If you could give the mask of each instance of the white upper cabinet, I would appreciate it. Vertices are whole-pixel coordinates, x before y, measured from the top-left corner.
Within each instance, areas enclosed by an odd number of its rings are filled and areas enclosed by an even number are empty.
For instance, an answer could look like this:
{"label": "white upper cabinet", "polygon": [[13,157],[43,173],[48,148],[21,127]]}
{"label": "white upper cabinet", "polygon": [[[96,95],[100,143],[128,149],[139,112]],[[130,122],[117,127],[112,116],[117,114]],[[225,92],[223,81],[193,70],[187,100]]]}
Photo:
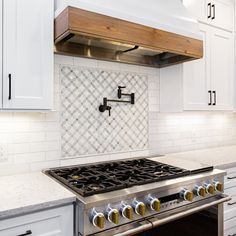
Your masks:
{"label": "white upper cabinet", "polygon": [[232,31],[233,30],[234,22],[234,2],[230,0],[213,0],[215,1],[211,1],[211,11],[212,19],[209,19],[211,24],[220,28]]}
{"label": "white upper cabinet", "polygon": [[232,0],[183,0],[183,5],[187,8],[191,15],[201,22],[209,24],[223,29],[231,31],[233,30],[234,22],[234,1]]}
{"label": "white upper cabinet", "polygon": [[208,7],[207,9],[207,4],[206,0],[182,0],[183,4],[188,10],[191,15],[196,19],[203,22],[206,22],[207,14]]}
{"label": "white upper cabinet", "polygon": [[210,64],[211,70],[211,89],[213,92],[213,108],[216,110],[233,110],[233,90],[234,68],[233,70],[234,62],[234,44],[233,37],[232,33],[225,31],[217,29],[213,29],[211,36],[211,66]]}
{"label": "white upper cabinet", "polygon": [[203,37],[204,45],[204,58],[197,60],[188,62],[183,64],[183,92],[184,110],[209,110],[209,105],[208,105],[211,93],[207,93],[209,92],[211,87],[210,74],[210,42],[211,34],[208,30],[209,27],[206,25],[200,25],[200,29]]}
{"label": "white upper cabinet", "polygon": [[3,109],[28,109],[33,110],[52,109],[53,103],[53,29],[54,9],[53,0],[42,0],[38,1],[26,0],[3,0],[3,85]]}
{"label": "white upper cabinet", "polygon": [[205,24],[200,24],[200,29],[203,37],[204,45],[204,55],[202,59],[187,62],[182,65],[178,65],[177,69],[169,68],[161,69],[160,78],[160,111],[163,112],[167,111],[170,112],[180,112],[184,110],[190,110],[194,111],[201,110],[207,110],[212,111],[216,110],[229,111],[233,111],[234,107],[233,108],[234,70],[234,46],[233,33]]}
{"label": "white upper cabinet", "polygon": [[3,0],[0,0],[0,56],[1,54],[0,59],[0,110],[2,107],[2,85],[1,81],[2,71],[2,12],[3,14],[2,8],[3,4]]}
{"label": "white upper cabinet", "polygon": [[229,32],[202,24],[200,26],[204,41],[204,55],[203,59],[185,63],[184,62],[183,69],[184,104],[184,110],[233,110],[233,83],[234,49],[233,34]]}

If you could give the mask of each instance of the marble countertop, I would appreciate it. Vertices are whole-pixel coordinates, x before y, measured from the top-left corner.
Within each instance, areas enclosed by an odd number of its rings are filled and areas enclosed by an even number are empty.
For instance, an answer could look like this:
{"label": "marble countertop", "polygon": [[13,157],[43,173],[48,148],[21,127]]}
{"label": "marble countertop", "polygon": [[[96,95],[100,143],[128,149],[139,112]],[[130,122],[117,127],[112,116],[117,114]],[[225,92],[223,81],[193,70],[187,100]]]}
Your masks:
{"label": "marble countertop", "polygon": [[[33,212],[70,203],[76,201],[76,196],[70,191],[43,173],[37,172],[38,173],[33,173],[0,177],[0,220],[3,219]],[[204,163],[202,164],[212,165],[217,168],[224,169],[236,167],[236,145],[234,146],[229,146],[200,150],[178,153],[170,154],[156,158],[159,161],[169,160],[171,165],[178,164],[184,164],[193,162]]]}
{"label": "marble countertop", "polygon": [[177,153],[169,154],[158,158],[159,161],[164,160],[167,158],[174,160],[176,160],[181,159],[182,163],[184,160],[189,161],[193,161],[213,166],[220,169],[225,169],[229,168],[236,167],[236,145],[233,146],[229,146],[214,148],[200,150],[192,151]]}
{"label": "marble countertop", "polygon": [[0,177],[0,220],[6,218],[12,217],[52,207],[59,206],[71,203],[76,200],[76,196],[71,192],[61,185],[54,180],[42,173],[38,172],[39,173],[33,173]]}

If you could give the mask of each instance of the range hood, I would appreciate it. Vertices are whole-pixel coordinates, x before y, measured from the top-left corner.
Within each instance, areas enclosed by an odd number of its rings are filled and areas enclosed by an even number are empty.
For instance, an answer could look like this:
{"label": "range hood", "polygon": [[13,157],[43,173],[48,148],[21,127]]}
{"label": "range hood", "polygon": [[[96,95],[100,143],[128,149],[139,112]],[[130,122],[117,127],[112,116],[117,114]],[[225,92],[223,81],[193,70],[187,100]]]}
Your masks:
{"label": "range hood", "polygon": [[147,0],[143,1],[131,0],[63,0],[63,4],[58,11],[55,21],[55,52],[61,54],[84,57],[142,65],[161,68],[170,65],[201,58],[203,55],[203,43],[197,21],[191,18],[182,4],[181,0]]}

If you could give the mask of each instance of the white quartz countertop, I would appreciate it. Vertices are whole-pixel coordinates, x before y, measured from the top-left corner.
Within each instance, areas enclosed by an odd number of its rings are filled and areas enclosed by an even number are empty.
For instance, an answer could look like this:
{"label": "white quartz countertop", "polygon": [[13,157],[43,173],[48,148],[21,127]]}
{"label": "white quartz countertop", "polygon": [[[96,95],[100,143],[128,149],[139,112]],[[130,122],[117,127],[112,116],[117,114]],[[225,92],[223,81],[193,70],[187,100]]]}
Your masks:
{"label": "white quartz countertop", "polygon": [[23,214],[45,209],[47,208],[59,206],[71,203],[76,200],[76,196],[71,192],[61,185],[54,180],[42,173],[38,172],[39,173],[33,173],[18,175],[0,177],[0,219],[7,218]]}
{"label": "white quartz countertop", "polygon": [[180,160],[180,158],[182,162],[187,161],[193,161],[213,166],[217,168],[224,169],[235,167],[236,167],[236,145],[232,146],[229,146],[214,148],[185,152],[170,154],[158,158],[159,161],[165,160],[166,157],[168,159],[173,160],[172,166],[173,164],[174,166],[174,162]]}

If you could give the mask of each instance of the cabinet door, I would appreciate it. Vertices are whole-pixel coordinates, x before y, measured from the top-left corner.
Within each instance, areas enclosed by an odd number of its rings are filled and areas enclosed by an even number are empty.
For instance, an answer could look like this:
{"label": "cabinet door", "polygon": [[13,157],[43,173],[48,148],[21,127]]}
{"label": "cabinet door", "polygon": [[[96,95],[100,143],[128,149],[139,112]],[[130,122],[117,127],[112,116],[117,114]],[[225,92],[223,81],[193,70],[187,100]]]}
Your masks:
{"label": "cabinet door", "polygon": [[0,221],[0,236],[15,236],[19,235],[24,236],[22,235],[39,236],[73,236],[73,205],[71,205],[42,211],[34,213],[7,219]]}
{"label": "cabinet door", "polygon": [[211,64],[212,90],[216,92],[216,106],[213,106],[214,109],[219,110],[233,110],[233,75],[234,69],[233,71],[234,61],[234,49],[233,34],[229,32],[222,30],[212,28],[211,45]]}
{"label": "cabinet door", "polygon": [[198,20],[203,22],[207,22],[207,10],[208,12],[207,1],[205,0],[183,0],[183,4],[187,9],[192,16]]}
{"label": "cabinet door", "polygon": [[228,30],[233,31],[234,21],[234,4],[232,0],[215,0],[210,2],[212,2],[212,15],[213,19],[211,19],[211,24],[220,28]]}
{"label": "cabinet door", "polygon": [[[0,0],[0,55],[2,55],[2,22],[3,24],[2,19],[3,11],[2,7],[3,3],[3,0]],[[2,56],[0,56],[0,110],[2,107]]]}
{"label": "cabinet door", "polygon": [[3,0],[3,10],[4,14],[3,19],[4,23],[3,38],[4,43],[3,52],[3,109],[52,109],[53,93],[53,10],[53,0],[42,0],[38,1],[26,0]]}
{"label": "cabinet door", "polygon": [[203,24],[201,24],[200,29],[203,36],[204,48],[204,56],[202,59],[196,60],[189,62],[183,64],[183,89],[184,97],[183,95],[184,105],[184,110],[210,110],[211,106],[208,105],[209,101],[209,97],[208,90],[210,90],[210,82],[211,84],[210,77],[210,39],[211,35],[210,30],[211,27]]}

